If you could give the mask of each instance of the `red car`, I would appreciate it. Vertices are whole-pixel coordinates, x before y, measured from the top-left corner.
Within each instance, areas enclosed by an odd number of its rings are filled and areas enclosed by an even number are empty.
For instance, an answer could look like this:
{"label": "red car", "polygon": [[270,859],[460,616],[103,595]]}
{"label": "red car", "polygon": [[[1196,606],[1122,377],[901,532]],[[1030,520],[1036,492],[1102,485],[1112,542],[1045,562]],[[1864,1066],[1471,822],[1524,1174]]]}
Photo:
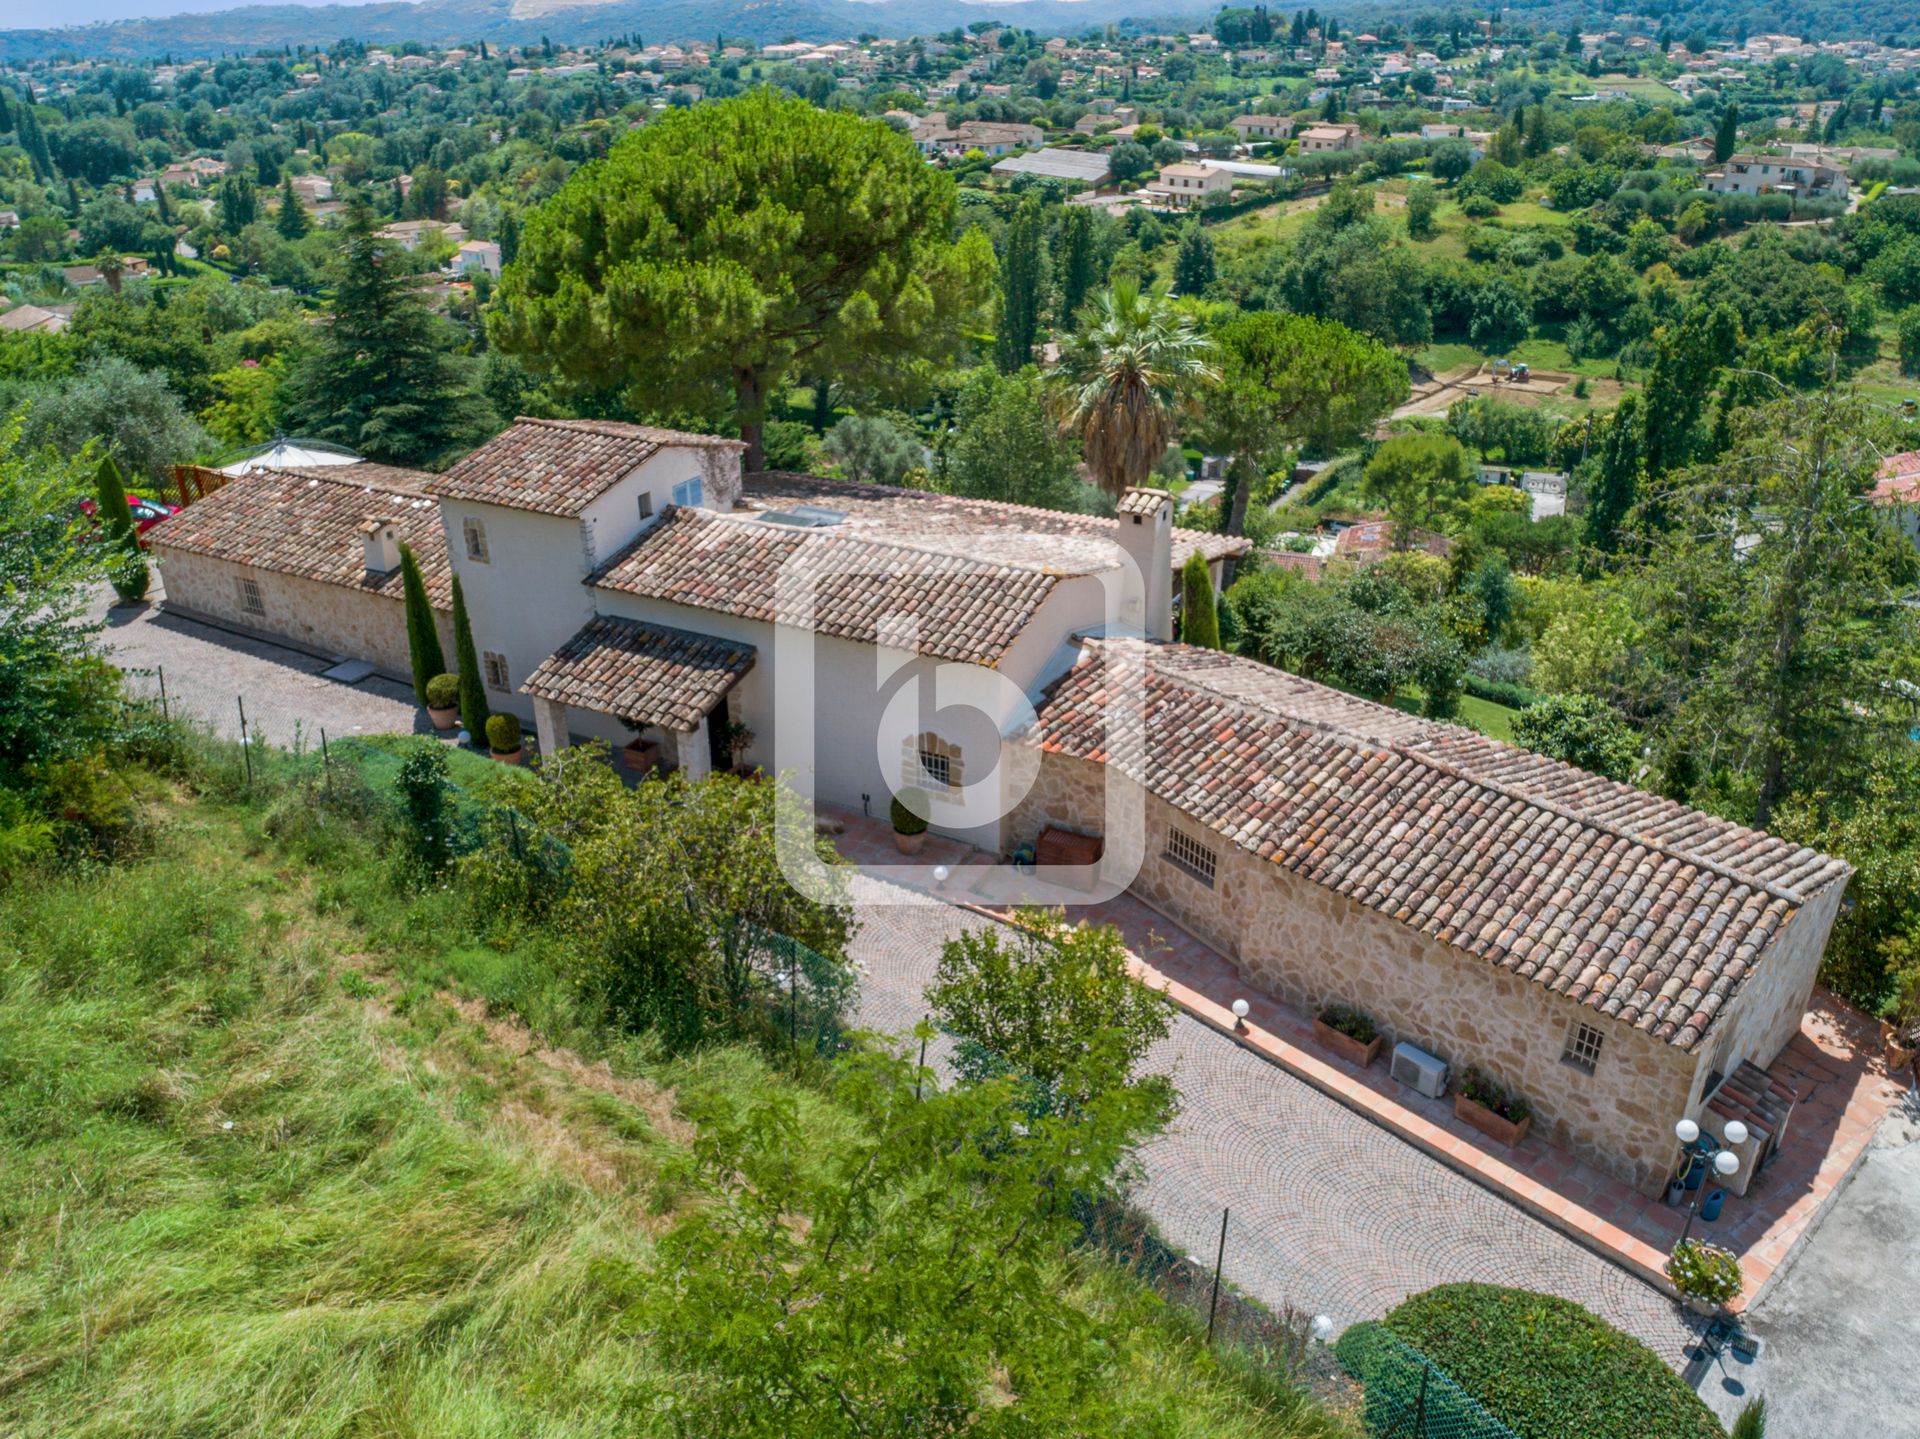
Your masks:
{"label": "red car", "polygon": [[[146,534],[154,525],[176,513],[179,507],[130,493],[127,498],[134,521],[141,548],[148,548]],[[81,501],[81,510],[90,519],[96,519],[97,505],[94,500]]]}

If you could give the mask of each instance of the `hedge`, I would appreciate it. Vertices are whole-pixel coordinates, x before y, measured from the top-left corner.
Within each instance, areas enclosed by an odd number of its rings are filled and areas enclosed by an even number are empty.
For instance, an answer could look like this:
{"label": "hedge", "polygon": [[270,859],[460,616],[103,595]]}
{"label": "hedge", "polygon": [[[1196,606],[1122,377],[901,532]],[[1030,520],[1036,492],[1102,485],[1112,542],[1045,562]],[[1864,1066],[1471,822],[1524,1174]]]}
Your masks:
{"label": "hedge", "polygon": [[1697,1395],[1650,1349],[1573,1302],[1545,1294],[1476,1283],[1441,1285],[1407,1299],[1384,1318],[1388,1330],[1419,1350],[1523,1439],[1725,1439],[1724,1427]]}

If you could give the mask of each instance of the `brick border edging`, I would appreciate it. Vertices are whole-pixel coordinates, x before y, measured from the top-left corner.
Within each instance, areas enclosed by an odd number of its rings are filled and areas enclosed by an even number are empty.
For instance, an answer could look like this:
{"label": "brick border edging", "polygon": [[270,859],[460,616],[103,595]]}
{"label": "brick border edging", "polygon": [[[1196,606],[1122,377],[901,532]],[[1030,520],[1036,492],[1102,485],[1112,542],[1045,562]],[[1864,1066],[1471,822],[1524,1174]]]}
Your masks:
{"label": "brick border edging", "polygon": [[1741,1309],[1743,1313],[1756,1308],[1780,1281],[1795,1265],[1811,1239],[1826,1220],[1840,1197],[1869,1158],[1873,1148],[1872,1141],[1862,1142],[1857,1154],[1837,1181],[1801,1227],[1778,1266],[1772,1270],[1750,1296],[1743,1295]]}

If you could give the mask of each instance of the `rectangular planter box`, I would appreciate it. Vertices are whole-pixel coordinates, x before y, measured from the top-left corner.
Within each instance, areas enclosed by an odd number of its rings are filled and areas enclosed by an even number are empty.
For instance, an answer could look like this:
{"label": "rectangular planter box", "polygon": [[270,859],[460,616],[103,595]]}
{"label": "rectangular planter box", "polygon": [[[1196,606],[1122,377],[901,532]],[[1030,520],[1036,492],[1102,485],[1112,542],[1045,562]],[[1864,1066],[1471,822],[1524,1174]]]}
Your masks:
{"label": "rectangular planter box", "polygon": [[621,753],[624,766],[627,770],[645,773],[655,770],[660,763],[661,749],[659,744],[649,741],[634,740],[622,747]]}
{"label": "rectangular planter box", "polygon": [[1384,1044],[1384,1035],[1377,1032],[1372,1040],[1364,1044],[1350,1036],[1328,1025],[1316,1016],[1312,1023],[1316,1041],[1339,1058],[1359,1068],[1368,1068]]}
{"label": "rectangular planter box", "polygon": [[1497,1142],[1507,1146],[1517,1146],[1529,1132],[1532,1114],[1516,1123],[1466,1098],[1465,1094],[1455,1091],[1455,1113],[1457,1117]]}

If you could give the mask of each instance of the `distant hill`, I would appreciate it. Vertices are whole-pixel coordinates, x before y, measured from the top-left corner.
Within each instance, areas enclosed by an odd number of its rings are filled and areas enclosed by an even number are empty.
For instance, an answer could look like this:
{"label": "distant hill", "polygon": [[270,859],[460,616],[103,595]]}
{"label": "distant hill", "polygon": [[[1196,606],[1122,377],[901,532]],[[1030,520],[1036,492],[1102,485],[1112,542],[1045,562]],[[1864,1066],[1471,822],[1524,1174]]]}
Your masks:
{"label": "distant hill", "polygon": [[985,19],[1057,35],[1124,20],[1203,25],[1204,5],[1176,22],[1187,6],[1152,0],[1016,0],[1012,3],[954,3],[950,0],[627,0],[594,0],[577,4],[521,4],[522,18],[515,18],[513,0],[378,0],[356,5],[258,5],[219,11],[114,21],[60,29],[0,29],[0,61],[26,61],[67,55],[132,59],[167,54],[186,58],[318,42],[346,36],[377,43],[469,44],[473,42],[590,41],[635,31],[651,43],[724,35],[766,44],[790,37],[822,40],[866,33],[896,36],[934,33]]}

